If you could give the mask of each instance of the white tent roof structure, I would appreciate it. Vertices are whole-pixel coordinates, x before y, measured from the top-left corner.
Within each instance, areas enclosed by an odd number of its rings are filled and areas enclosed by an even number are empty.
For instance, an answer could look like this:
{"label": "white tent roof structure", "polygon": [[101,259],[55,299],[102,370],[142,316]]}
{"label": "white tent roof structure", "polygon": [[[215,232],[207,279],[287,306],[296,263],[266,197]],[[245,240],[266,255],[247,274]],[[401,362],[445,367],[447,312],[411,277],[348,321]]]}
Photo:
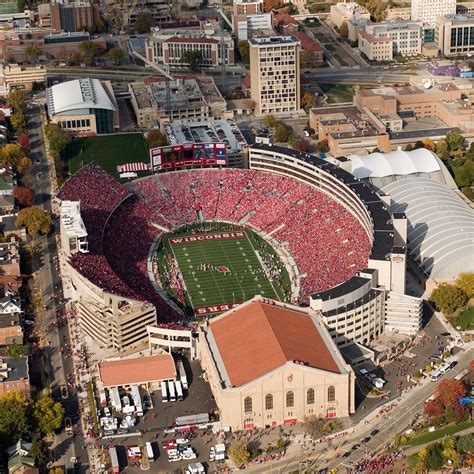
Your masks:
{"label": "white tent roof structure", "polygon": [[474,211],[450,187],[426,177],[410,176],[405,179],[393,182],[383,187],[382,191],[390,196],[392,201],[391,212],[396,213],[405,212],[408,220],[408,251],[411,256],[427,276],[438,282],[454,279],[460,272],[474,272]]}
{"label": "white tent roof structure", "polygon": [[436,154],[429,150],[424,148],[420,148],[409,152],[401,150],[397,150],[389,153],[373,153],[365,156],[351,155],[347,157],[351,162],[353,175],[362,180],[368,180],[378,189],[389,183],[412,175],[423,176],[428,176],[436,181],[446,184],[455,189],[455,184],[445,166]]}

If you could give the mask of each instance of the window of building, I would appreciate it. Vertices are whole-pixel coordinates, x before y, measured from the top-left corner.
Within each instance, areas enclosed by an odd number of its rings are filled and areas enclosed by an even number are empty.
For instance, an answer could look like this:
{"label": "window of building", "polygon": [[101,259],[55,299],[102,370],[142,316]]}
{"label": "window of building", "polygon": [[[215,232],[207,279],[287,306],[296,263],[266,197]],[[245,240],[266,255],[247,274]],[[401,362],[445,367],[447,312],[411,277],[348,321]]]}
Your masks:
{"label": "window of building", "polygon": [[286,406],[289,407],[293,407],[294,405],[294,394],[292,391],[288,391],[286,395]]}
{"label": "window of building", "polygon": [[252,408],[252,398],[250,397],[246,397],[244,400],[244,412],[246,413],[250,413],[253,411]]}
{"label": "window of building", "polygon": [[265,397],[265,409],[268,410],[272,410],[273,408],[273,395],[269,394],[268,393]]}
{"label": "window of building", "polygon": [[311,388],[307,390],[307,404],[314,404],[315,400],[315,394],[314,389]]}
{"label": "window of building", "polygon": [[335,401],[335,387],[333,386],[329,386],[327,392],[327,400],[330,402]]}

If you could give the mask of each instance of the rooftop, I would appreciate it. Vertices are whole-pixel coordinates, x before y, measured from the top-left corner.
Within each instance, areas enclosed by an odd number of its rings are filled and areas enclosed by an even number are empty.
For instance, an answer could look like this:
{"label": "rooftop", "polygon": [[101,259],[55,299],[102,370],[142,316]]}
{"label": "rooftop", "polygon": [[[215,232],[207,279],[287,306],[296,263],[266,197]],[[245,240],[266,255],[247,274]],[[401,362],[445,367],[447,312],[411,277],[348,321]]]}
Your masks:
{"label": "rooftop", "polygon": [[166,134],[170,145],[179,145],[188,143],[224,142],[227,146],[228,153],[233,153],[240,152],[243,146],[247,144],[245,139],[236,124],[232,121],[221,119],[211,119],[202,121],[174,121],[164,126]]}
{"label": "rooftop", "polygon": [[302,48],[303,51],[318,52],[322,52],[323,50],[319,41],[315,39],[310,38],[307,34],[301,31],[297,31],[292,33],[292,36],[294,36],[300,41]]}
{"label": "rooftop", "polygon": [[0,383],[7,383],[20,380],[29,379],[28,368],[28,356],[23,356],[21,357],[4,357],[0,358]]}
{"label": "rooftop", "polygon": [[[169,81],[170,99],[171,109],[178,110],[197,108],[217,102],[225,102],[211,77],[184,76],[173,81]],[[130,83],[129,87],[136,100],[139,109],[155,108],[160,109],[165,109],[167,100],[166,81],[164,77],[155,77],[151,79]]]}
{"label": "rooftop", "polygon": [[259,37],[250,39],[249,42],[252,46],[258,47],[262,46],[263,47],[275,45],[275,46],[282,45],[288,45],[292,44],[295,45],[299,44],[299,41],[291,36],[273,36],[271,37]]}
{"label": "rooftop", "polygon": [[79,110],[90,109],[102,109],[116,111],[115,107],[100,80],[91,78],[85,78],[65,82],[55,85],[47,89],[47,105],[49,114],[54,115],[67,113]]}
{"label": "rooftop", "polygon": [[474,23],[474,17],[472,17],[467,15],[463,15],[457,14],[459,15],[448,15],[443,17],[439,17],[439,21],[445,23],[449,22],[456,23]]}
{"label": "rooftop", "polygon": [[364,31],[360,31],[362,32],[359,32],[359,35],[365,39],[370,43],[390,43],[392,40],[390,38],[380,37],[376,37]]}
{"label": "rooftop", "polygon": [[[338,353],[326,329],[309,314],[302,309],[277,303],[257,296],[251,300],[211,321],[210,320],[208,336],[214,343],[231,386],[238,387],[246,384],[289,362],[305,365],[314,368],[335,373],[342,373],[342,366],[337,362]],[[254,357],[257,352],[259,357]]]}
{"label": "rooftop", "polygon": [[80,201],[68,201],[64,200],[66,201],[61,201],[61,210],[60,208],[61,222],[62,226],[65,230],[69,238],[70,237],[87,237],[87,231],[81,216],[80,209]]}
{"label": "rooftop", "polygon": [[174,379],[176,375],[176,371],[173,357],[169,354],[158,355],[126,359],[104,360],[99,363],[99,370],[100,378],[104,386],[107,387],[130,385]]}

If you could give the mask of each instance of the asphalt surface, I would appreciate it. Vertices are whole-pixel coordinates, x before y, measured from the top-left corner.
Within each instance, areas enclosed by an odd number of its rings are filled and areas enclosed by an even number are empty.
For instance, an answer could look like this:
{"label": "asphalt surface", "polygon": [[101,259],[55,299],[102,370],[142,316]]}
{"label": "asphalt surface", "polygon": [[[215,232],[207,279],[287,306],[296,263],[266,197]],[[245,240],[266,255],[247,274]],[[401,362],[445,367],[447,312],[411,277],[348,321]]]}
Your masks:
{"label": "asphalt surface", "polygon": [[[57,256],[57,248],[54,231],[47,236],[39,238],[41,264],[36,274],[36,280],[40,286],[43,298],[44,304],[50,303],[39,317],[41,321],[41,326],[45,334],[46,347],[43,353],[43,362],[47,368],[48,378],[47,382],[54,399],[60,400],[65,410],[65,417],[71,418],[75,432],[79,433],[79,410],[77,396],[70,387],[68,391],[68,398],[62,399],[60,391],[62,386],[66,384],[67,376],[73,373],[72,357],[66,358],[61,352],[61,348],[70,343],[67,326],[50,325],[49,323],[56,321],[57,311],[61,311],[56,300],[50,300],[51,295],[57,295],[60,291],[60,278],[53,259]],[[36,204],[46,211],[51,212],[51,184],[49,176],[49,163],[47,162],[39,112],[39,106],[34,105],[27,108],[26,112],[28,133],[30,142],[30,157],[35,163],[38,159],[40,164],[36,164],[37,182],[34,188],[36,199]],[[56,465],[64,465],[72,468],[70,457],[81,457],[83,450],[81,436],[71,437],[63,429],[56,435],[52,450],[52,455]],[[87,465],[82,465],[83,472],[87,472]],[[82,455],[81,461],[87,462],[86,456]]]}

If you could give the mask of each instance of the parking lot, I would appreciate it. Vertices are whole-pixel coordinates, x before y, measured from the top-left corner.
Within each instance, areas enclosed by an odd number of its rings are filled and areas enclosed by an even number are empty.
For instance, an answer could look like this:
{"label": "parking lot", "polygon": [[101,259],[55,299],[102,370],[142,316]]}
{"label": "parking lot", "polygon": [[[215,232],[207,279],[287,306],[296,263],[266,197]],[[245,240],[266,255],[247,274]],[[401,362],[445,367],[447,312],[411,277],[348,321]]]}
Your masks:
{"label": "parking lot", "polygon": [[[113,445],[117,447],[117,454],[121,468],[128,472],[141,470],[140,461],[131,461],[127,459],[127,447],[142,445],[147,441],[151,442],[156,459],[151,465],[150,471],[155,472],[185,469],[189,463],[198,462],[204,462],[209,468],[209,455],[211,446],[219,442],[214,436],[211,430],[197,430],[191,433],[187,432],[176,434],[173,429],[176,418],[203,413],[210,414],[210,421],[215,420],[216,405],[208,383],[204,380],[202,371],[199,361],[190,361],[183,359],[190,389],[184,392],[184,400],[173,402],[162,402],[162,395],[160,390],[156,390],[150,393],[153,408],[146,410],[143,416],[137,418],[137,423],[134,429],[129,430],[128,435],[105,437],[98,443],[102,446],[107,447]],[[172,440],[176,438],[189,438],[189,443],[198,458],[191,460],[186,460],[170,463],[163,447],[164,440]],[[213,463],[216,468],[217,463]]]}

